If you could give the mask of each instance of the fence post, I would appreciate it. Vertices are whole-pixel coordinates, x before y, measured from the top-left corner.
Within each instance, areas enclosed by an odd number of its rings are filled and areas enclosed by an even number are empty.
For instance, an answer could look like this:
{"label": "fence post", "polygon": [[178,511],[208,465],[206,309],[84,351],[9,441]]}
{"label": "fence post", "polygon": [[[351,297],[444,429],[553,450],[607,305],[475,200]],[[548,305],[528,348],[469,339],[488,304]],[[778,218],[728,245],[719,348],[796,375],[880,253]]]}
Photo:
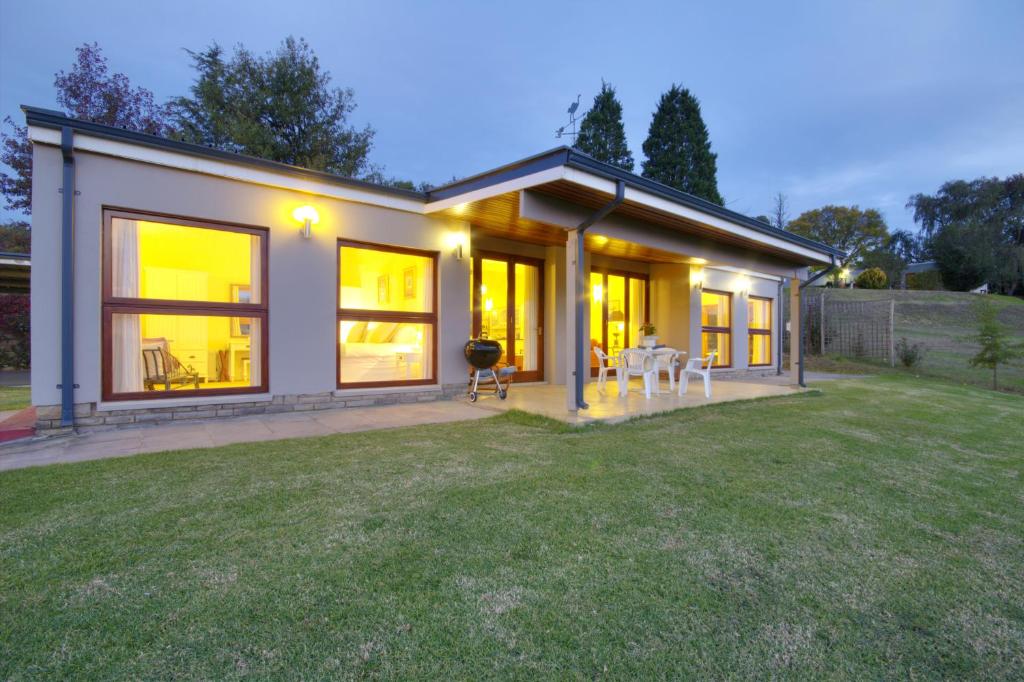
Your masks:
{"label": "fence post", "polygon": [[820,308],[819,333],[820,333],[820,354],[823,358],[825,355],[826,344],[825,337],[826,329],[825,306],[826,296],[825,291],[822,291],[821,297]]}
{"label": "fence post", "polygon": [[890,299],[889,330],[889,339],[890,361],[891,367],[895,367],[895,351],[894,328],[894,319],[895,299]]}

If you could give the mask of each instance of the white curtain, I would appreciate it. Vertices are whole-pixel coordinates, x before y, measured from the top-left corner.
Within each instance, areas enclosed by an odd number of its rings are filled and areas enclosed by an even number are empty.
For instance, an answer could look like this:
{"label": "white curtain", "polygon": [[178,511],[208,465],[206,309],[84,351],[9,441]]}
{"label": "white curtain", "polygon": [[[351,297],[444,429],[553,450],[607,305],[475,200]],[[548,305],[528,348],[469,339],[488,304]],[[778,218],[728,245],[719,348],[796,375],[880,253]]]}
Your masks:
{"label": "white curtain", "polygon": [[524,346],[522,350],[524,371],[538,371],[538,317],[537,319],[539,285],[538,280],[538,268],[531,266],[517,267],[517,276],[524,275],[524,284],[525,300],[516,303],[524,307],[523,340]]}
{"label": "white curtain", "polygon": [[[249,338],[250,346],[249,360],[250,372],[250,386],[260,386],[262,382],[262,333],[261,322],[260,318],[252,317],[250,321],[250,334]],[[263,295],[261,290],[262,278],[261,258],[262,254],[260,237],[253,235],[250,239],[250,289],[251,295],[250,299],[252,303],[261,303]]]}
{"label": "white curtain", "polygon": [[[112,337],[113,343],[112,366],[113,392],[118,393],[143,391],[141,344],[141,329],[140,316],[135,314],[113,314],[112,319]],[[133,220],[113,219],[112,224],[112,288],[114,296],[137,299],[140,295],[140,282],[138,222]]]}

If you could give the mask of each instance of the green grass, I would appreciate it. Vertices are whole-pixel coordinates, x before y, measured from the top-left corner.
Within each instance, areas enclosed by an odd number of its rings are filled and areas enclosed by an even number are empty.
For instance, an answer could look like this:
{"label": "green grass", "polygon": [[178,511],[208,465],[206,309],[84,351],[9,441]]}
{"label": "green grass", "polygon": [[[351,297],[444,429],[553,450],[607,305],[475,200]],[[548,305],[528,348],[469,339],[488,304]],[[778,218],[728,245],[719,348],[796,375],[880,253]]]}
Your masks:
{"label": "green grass", "polygon": [[26,386],[19,386],[15,387],[7,386],[0,386],[0,411],[19,410],[29,406],[30,404],[30,388]]}
{"label": "green grass", "polygon": [[516,413],[468,423],[168,453],[7,472],[0,480],[0,678],[93,678],[380,677],[396,679],[565,678],[1019,678],[1024,668],[1024,397],[894,375],[820,385],[820,393],[705,407],[623,424],[579,429]]}
{"label": "green grass", "polygon": [[[977,346],[966,338],[975,333],[975,306],[979,296],[961,292],[842,289],[828,291],[829,301],[895,299],[895,338],[906,337],[910,342],[923,344],[925,351],[923,362],[910,371],[916,374],[946,379],[959,383],[988,387],[992,385],[991,371],[983,368],[972,368],[968,361],[977,351]],[[988,295],[987,299],[996,307],[998,318],[1018,341],[1024,342],[1024,300],[1008,296]],[[999,383],[1002,390],[1024,394],[1024,360],[999,369]],[[817,356],[807,356],[808,368],[829,370],[831,360],[824,363]],[[820,290],[811,292],[809,296],[820,296]],[[867,365],[858,371],[872,371]],[[856,372],[856,367],[848,366],[847,370]]]}

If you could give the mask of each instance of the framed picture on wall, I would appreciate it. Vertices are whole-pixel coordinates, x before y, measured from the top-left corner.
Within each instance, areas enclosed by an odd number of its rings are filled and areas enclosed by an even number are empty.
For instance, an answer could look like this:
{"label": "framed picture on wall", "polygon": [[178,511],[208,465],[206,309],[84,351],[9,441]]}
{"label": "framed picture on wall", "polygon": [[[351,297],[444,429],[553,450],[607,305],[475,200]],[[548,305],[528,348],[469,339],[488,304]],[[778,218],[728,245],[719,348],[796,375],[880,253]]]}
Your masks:
{"label": "framed picture on wall", "polygon": [[385,305],[390,303],[390,292],[389,279],[388,275],[382,275],[378,277],[378,304]]}
{"label": "framed picture on wall", "polygon": [[410,267],[403,270],[403,283],[404,299],[411,299],[416,297],[416,267]]}
{"label": "framed picture on wall", "polygon": [[[251,325],[250,318],[244,317],[231,317],[231,335],[234,337],[247,337],[250,335]],[[248,304],[252,302],[251,289],[250,285],[231,284],[231,302],[244,303]]]}

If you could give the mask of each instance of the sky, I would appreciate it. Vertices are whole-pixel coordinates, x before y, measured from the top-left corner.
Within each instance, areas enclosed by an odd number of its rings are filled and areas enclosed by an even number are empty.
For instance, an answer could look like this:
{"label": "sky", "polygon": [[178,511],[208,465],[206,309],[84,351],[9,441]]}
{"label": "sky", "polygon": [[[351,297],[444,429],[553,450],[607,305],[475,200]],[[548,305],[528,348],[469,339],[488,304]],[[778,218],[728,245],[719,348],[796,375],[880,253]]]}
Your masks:
{"label": "sky", "polygon": [[358,106],[351,119],[358,128],[370,123],[377,132],[370,160],[391,176],[436,184],[493,168],[564,143],[553,132],[567,121],[566,109],[579,93],[588,109],[604,78],[615,87],[623,108],[627,138],[639,170],[641,150],[658,97],[675,82],[698,96],[718,161],[719,188],[729,208],[750,215],[769,214],[777,191],[787,195],[791,217],[828,203],[882,210],[891,230],[915,228],[905,204],[912,193],[934,193],[945,180],[1024,173],[1024,3],[1020,0],[809,2],[441,2],[198,1],[194,2],[0,0],[0,114],[23,122],[21,103],[55,108],[54,73],[71,67],[75,46],[96,40],[115,70],[153,91],[159,100],[186,93],[195,76],[185,49],[242,44],[260,54],[275,49],[286,35],[306,38],[338,86],[353,88]]}

